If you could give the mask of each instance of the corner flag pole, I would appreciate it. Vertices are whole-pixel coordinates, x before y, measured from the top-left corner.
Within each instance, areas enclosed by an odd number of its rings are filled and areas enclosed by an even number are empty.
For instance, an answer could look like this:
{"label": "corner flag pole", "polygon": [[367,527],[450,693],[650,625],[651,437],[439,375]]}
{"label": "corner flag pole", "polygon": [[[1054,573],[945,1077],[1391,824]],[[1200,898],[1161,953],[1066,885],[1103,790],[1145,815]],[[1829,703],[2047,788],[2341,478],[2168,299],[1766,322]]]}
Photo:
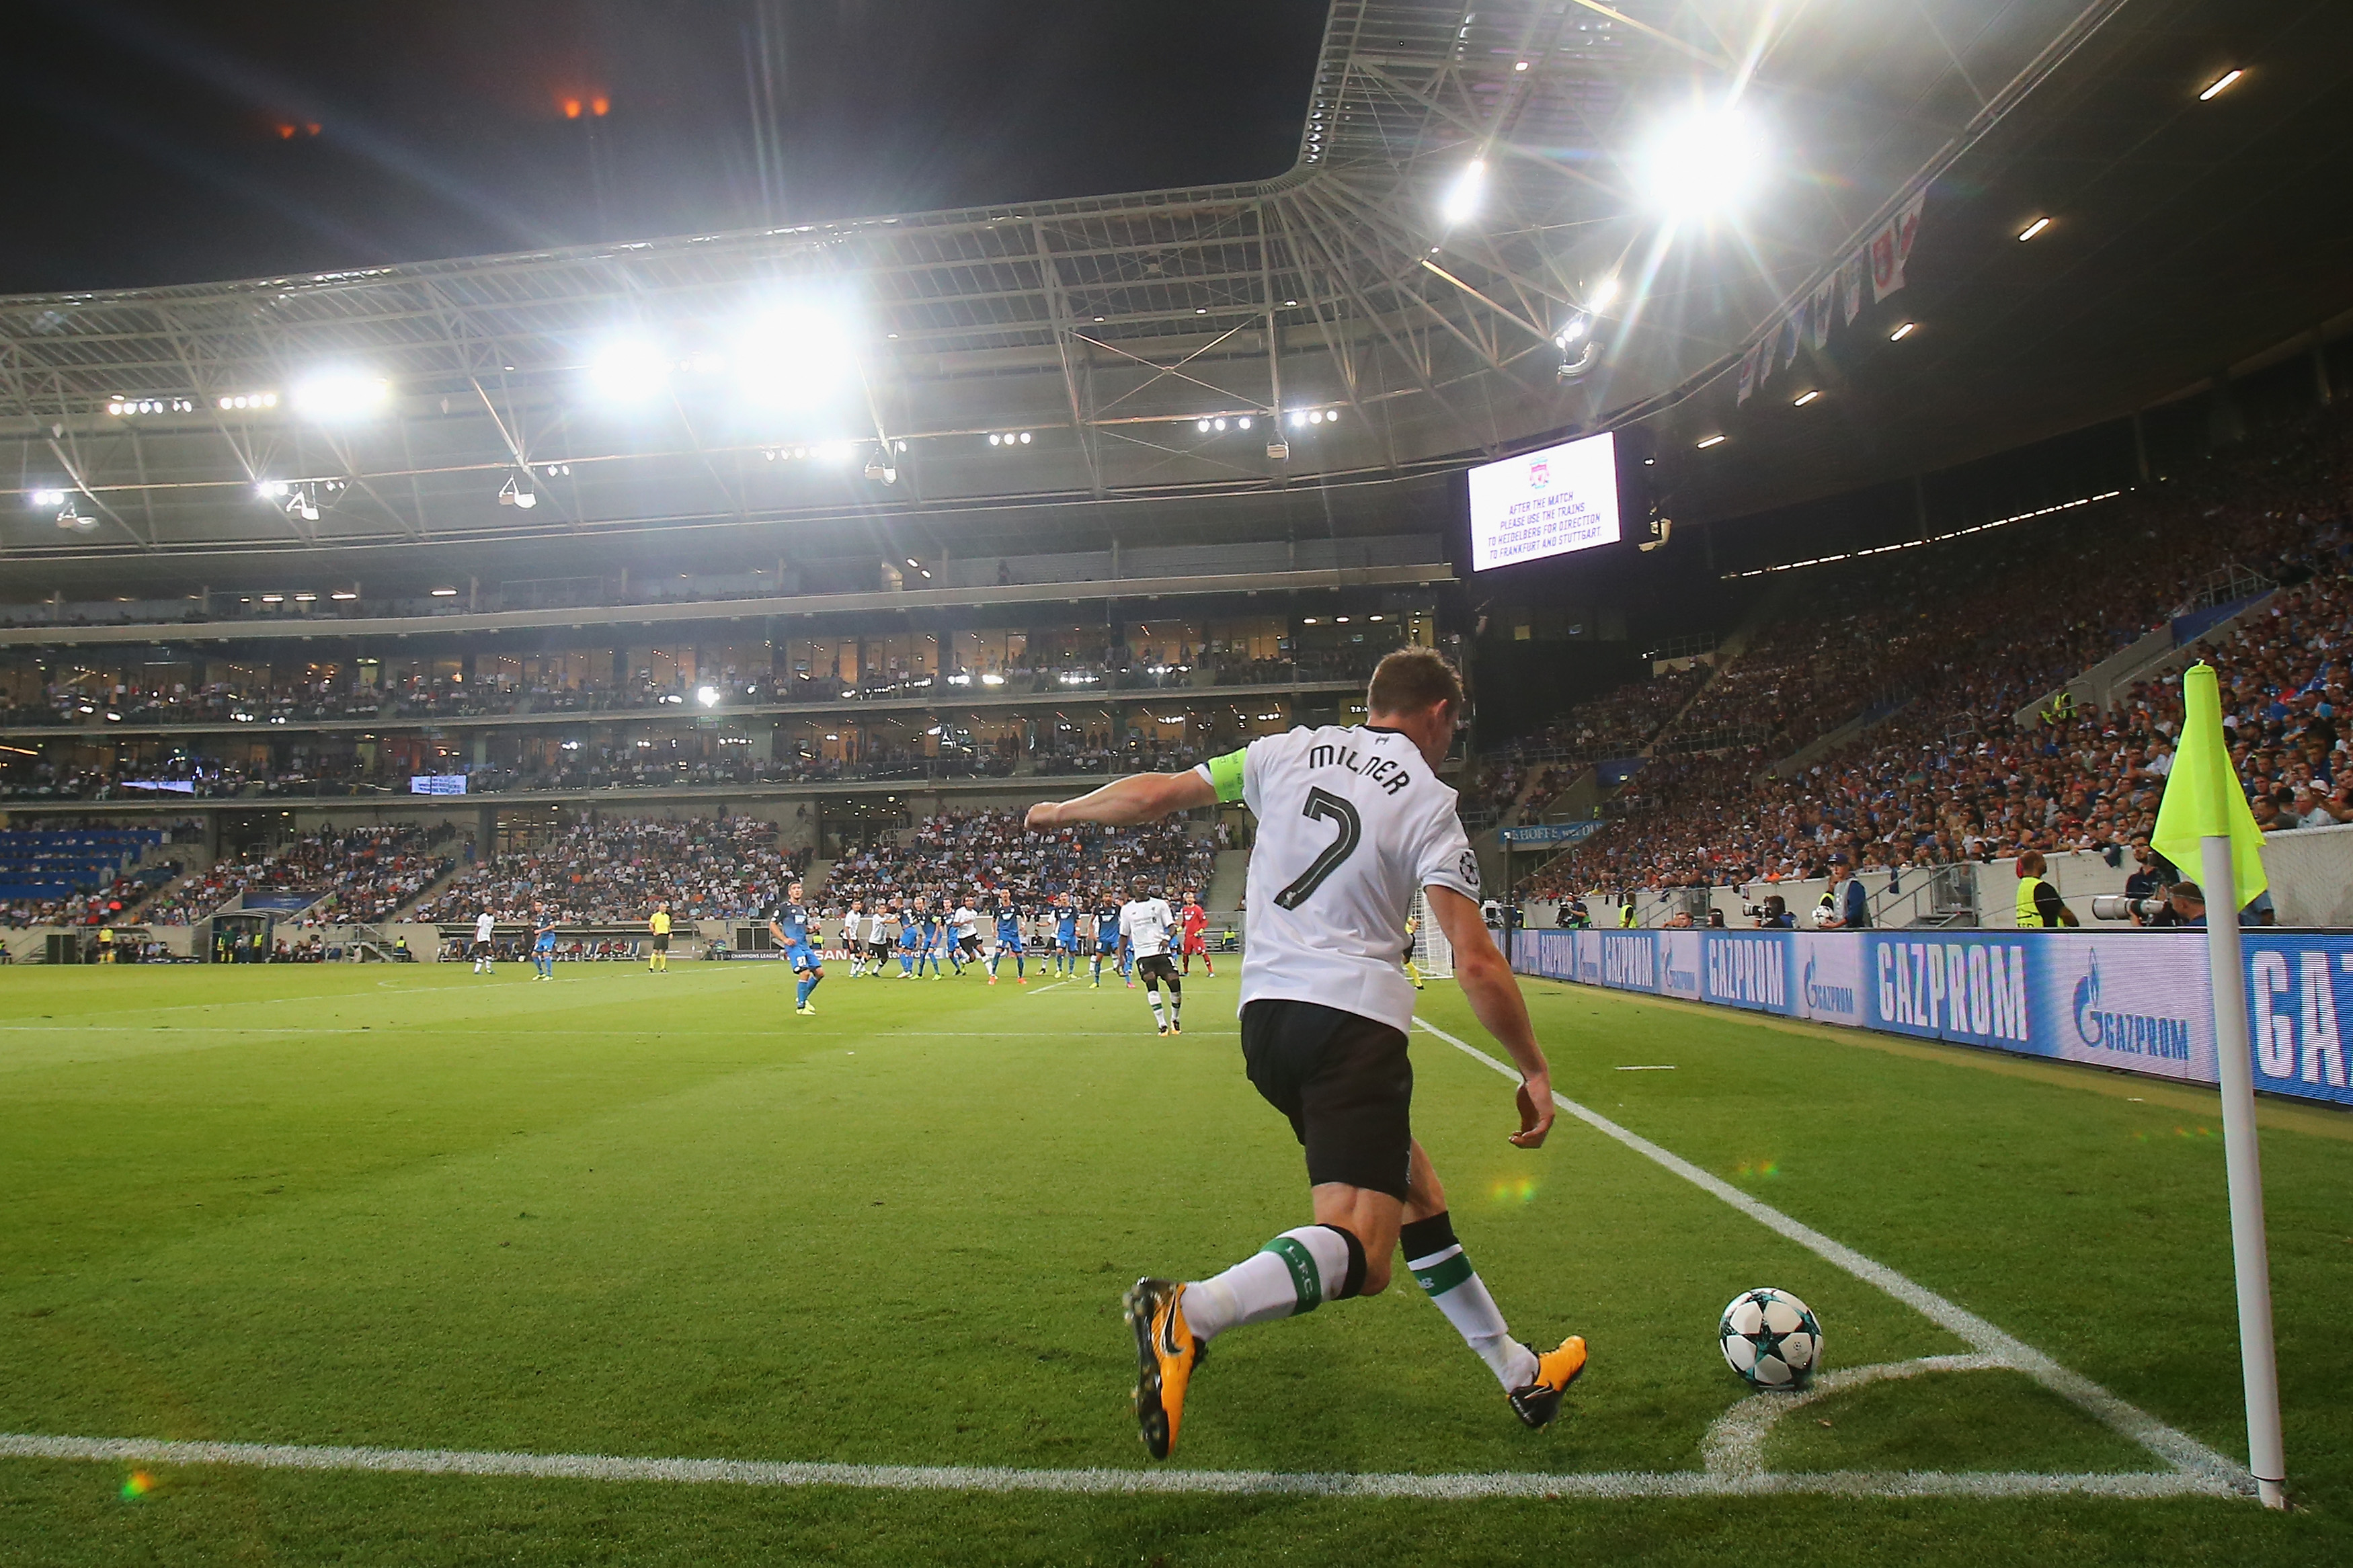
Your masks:
{"label": "corner flag pole", "polygon": [[2185,724],[2151,842],[2178,867],[2195,843],[2206,900],[2210,973],[2214,1014],[2250,1461],[2261,1500],[2268,1508],[2284,1508],[2284,1458],[2239,913],[2267,885],[2258,852],[2263,840],[2235,775],[2221,723],[2215,671],[2202,662],[2183,675]]}

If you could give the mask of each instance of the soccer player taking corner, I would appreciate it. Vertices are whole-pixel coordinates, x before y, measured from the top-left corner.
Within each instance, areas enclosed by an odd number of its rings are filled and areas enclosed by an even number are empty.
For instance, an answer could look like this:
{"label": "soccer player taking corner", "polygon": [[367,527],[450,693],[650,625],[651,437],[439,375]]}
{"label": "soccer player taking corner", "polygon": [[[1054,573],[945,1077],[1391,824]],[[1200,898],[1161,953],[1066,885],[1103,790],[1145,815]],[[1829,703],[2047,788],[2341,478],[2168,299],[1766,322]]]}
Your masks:
{"label": "soccer player taking corner", "polygon": [[1304,1149],[1314,1223],[1282,1233],[1254,1256],[1201,1281],[1141,1279],[1124,1298],[1140,1362],[1134,1405],[1145,1445],[1155,1458],[1174,1451],[1190,1378],[1217,1334],[1385,1289],[1395,1253],[1499,1381],[1513,1410],[1530,1427],[1548,1425],[1586,1363],[1586,1342],[1576,1335],[1542,1355],[1515,1339],[1455,1237],[1438,1174],[1410,1130],[1412,986],[1398,964],[1401,931],[1418,888],[1455,949],[1457,979],[1481,1024],[1507,1049],[1522,1074],[1515,1146],[1540,1147],[1555,1120],[1547,1061],[1535,1039],[1517,982],[1481,923],[1478,865],[1456,813],[1456,794],[1436,777],[1463,705],[1458,675],[1434,650],[1407,647],[1386,656],[1371,679],[1365,725],[1292,729],[1186,773],[1131,774],[1073,801],[1038,804],[1027,816],[1033,831],[1088,821],[1124,826],[1240,798],[1259,823],[1246,898],[1250,945],[1241,976],[1241,1038],[1247,1074],[1262,1096],[1286,1115]]}

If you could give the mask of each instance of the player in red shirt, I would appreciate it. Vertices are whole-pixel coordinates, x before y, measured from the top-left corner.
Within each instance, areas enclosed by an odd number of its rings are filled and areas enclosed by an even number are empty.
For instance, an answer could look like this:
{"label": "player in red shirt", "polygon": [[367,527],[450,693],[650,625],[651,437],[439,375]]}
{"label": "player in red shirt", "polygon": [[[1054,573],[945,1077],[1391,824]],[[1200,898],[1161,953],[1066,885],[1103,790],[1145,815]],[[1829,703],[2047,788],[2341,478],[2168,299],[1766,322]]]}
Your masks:
{"label": "player in red shirt", "polygon": [[1190,959],[1197,954],[1202,957],[1206,974],[1214,977],[1214,969],[1206,949],[1205,933],[1208,918],[1196,894],[1188,889],[1180,916],[1181,949],[1184,973],[1189,974]]}

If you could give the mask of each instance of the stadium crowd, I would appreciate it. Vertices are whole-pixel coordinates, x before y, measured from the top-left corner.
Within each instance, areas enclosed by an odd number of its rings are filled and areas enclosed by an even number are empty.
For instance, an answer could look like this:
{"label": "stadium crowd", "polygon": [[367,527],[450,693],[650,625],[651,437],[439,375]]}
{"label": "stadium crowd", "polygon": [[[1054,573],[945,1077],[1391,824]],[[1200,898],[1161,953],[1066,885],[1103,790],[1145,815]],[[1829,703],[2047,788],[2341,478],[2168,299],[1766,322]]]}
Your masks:
{"label": "stadium crowd", "polygon": [[[2353,820],[2353,789],[2341,728],[2353,632],[2353,536],[2347,531],[2353,459],[2341,419],[2284,445],[2217,463],[2205,474],[2057,521],[1820,570],[1802,613],[1780,620],[1712,684],[1609,808],[1614,822],[1523,884],[1536,898],[1597,888],[1732,885],[2060,849],[2121,849],[2148,834],[2181,719],[2179,675],[2135,686],[2107,711],[2055,710],[2026,729],[2013,720],[2088,667],[2216,595],[2212,584],[2254,574],[2288,585],[2207,649],[2221,678],[2241,772],[2260,820],[2284,827]],[[1798,769],[1769,765],[1859,717],[1878,720],[1856,738]],[[1756,716],[1742,743],[1676,751],[1676,736],[1713,737],[1741,715]]]}
{"label": "stadium crowd", "polygon": [[1130,828],[1071,827],[1042,834],[1028,831],[1018,812],[982,811],[928,817],[907,836],[907,842],[871,846],[833,864],[823,892],[827,902],[839,907],[856,900],[873,909],[894,899],[923,898],[936,907],[973,899],[984,905],[1003,898],[1028,905],[1070,892],[1084,897],[1110,891],[1124,900],[1130,878],[1146,875],[1171,899],[1187,889],[1206,895],[1215,864],[1216,844],[1191,837],[1181,823]]}
{"label": "stadium crowd", "polygon": [[1482,753],[1480,775],[1462,795],[1465,817],[1503,813],[1517,801],[1525,816],[1537,816],[1584,765],[1601,760],[1638,755],[1703,686],[1710,670],[1704,665],[1672,668],[1623,684],[1576,704],[1541,728]]}
{"label": "stadium crowd", "polygon": [[217,859],[213,866],[167,889],[146,911],[142,923],[174,926],[195,923],[238,895],[310,896],[314,901],[301,912],[302,926],[376,921],[387,919],[449,868],[449,858],[432,852],[455,832],[445,826],[430,830],[402,825],[354,827],[308,835],[266,850]]}
{"label": "stadium crowd", "polygon": [[806,858],[777,849],[774,823],[744,816],[681,821],[596,816],[573,823],[539,846],[500,853],[463,871],[410,915],[417,922],[470,921],[486,910],[502,923],[525,923],[542,906],[573,923],[642,925],[658,903],[668,900],[678,921],[749,916],[772,907],[804,868]]}

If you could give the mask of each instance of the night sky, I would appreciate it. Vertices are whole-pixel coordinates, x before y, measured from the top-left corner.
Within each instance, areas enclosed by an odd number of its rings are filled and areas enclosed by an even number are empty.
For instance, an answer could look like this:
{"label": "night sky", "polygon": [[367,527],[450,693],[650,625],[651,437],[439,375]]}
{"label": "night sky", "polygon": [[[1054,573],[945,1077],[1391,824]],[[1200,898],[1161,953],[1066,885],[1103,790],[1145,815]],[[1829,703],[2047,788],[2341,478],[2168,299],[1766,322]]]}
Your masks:
{"label": "night sky", "polygon": [[[208,0],[18,2],[4,45],[8,90],[0,98],[1,293],[191,282],[855,216],[1267,177],[1290,166],[1328,5],[1315,0]],[[756,148],[754,69],[765,58],[773,90],[776,174],[763,187]]]}

